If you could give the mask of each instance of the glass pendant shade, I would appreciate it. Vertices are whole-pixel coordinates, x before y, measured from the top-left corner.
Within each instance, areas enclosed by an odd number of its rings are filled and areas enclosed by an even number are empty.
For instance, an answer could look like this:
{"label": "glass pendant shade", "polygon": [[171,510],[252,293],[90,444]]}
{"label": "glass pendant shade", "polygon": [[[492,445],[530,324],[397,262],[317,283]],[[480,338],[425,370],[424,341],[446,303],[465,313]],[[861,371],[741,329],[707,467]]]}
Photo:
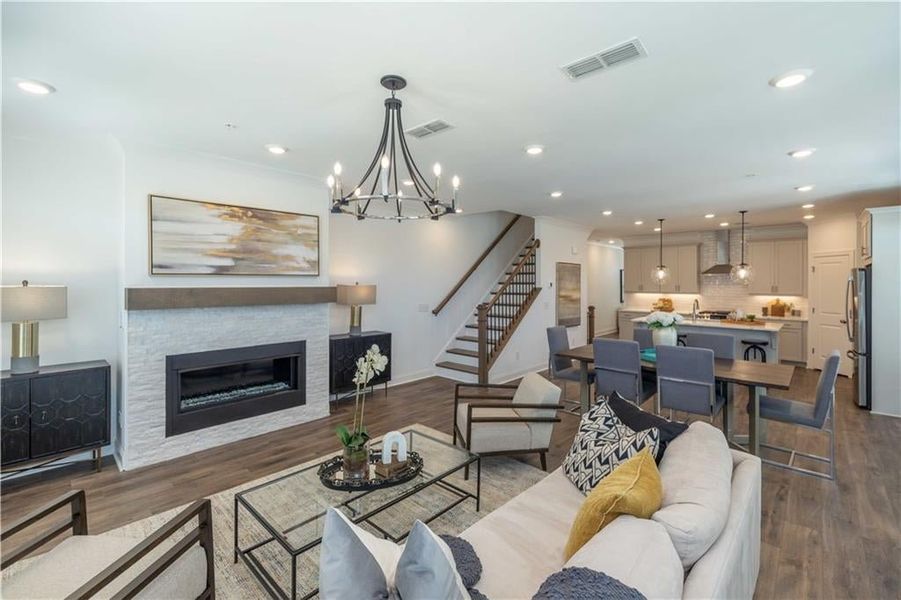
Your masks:
{"label": "glass pendant shade", "polygon": [[655,267],[652,272],[652,278],[657,284],[662,285],[668,282],[670,277],[670,269],[666,266],[661,264]]}
{"label": "glass pendant shade", "polygon": [[742,263],[733,266],[730,274],[731,280],[738,283],[749,284],[753,279],[753,270],[750,264]]}

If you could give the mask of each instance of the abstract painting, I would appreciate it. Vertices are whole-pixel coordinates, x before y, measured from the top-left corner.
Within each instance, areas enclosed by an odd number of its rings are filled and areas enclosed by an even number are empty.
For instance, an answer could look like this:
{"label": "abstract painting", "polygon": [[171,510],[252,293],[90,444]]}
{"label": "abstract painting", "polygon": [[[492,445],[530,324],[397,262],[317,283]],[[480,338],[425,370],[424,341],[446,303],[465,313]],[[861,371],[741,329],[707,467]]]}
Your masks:
{"label": "abstract painting", "polygon": [[556,320],[558,326],[572,327],[581,325],[581,265],[577,263],[557,262],[556,267],[556,283],[557,287],[556,302]]}
{"label": "abstract painting", "polygon": [[319,275],[319,216],[151,195],[149,199],[150,207],[150,274],[272,275]]}

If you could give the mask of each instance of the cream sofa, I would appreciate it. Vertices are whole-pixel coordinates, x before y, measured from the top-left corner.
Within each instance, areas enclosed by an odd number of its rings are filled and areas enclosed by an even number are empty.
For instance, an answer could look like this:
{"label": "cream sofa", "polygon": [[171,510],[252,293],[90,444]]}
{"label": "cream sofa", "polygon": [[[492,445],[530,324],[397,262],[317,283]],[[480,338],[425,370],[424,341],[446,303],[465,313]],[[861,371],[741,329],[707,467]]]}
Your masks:
{"label": "cream sofa", "polygon": [[[752,598],[759,568],[761,500],[761,462],[757,457],[728,449],[720,432],[706,423],[696,423],[670,444],[659,466],[664,487],[664,507],[649,520],[622,515],[605,528],[564,564],[563,551],[571,525],[585,497],[559,469],[460,534],[473,545],[483,565],[483,573],[475,588],[493,600],[531,598],[548,576],[568,566],[584,566],[605,573],[642,592],[647,598]],[[703,507],[691,499],[695,494],[712,494],[717,485],[726,496],[722,511],[712,510],[707,515]],[[712,456],[719,456],[731,469],[731,482],[717,483],[724,469],[711,468]],[[687,547],[685,536],[712,534],[711,545]],[[685,502],[681,508],[665,504],[679,500]]]}

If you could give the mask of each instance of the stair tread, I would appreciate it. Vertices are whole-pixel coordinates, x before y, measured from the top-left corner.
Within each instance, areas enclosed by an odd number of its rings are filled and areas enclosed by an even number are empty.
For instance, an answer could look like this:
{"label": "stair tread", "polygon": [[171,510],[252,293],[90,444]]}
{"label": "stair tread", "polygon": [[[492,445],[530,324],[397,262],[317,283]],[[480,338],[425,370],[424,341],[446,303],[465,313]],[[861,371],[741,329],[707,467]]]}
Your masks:
{"label": "stair tread", "polygon": [[[531,292],[518,292],[506,290],[505,290],[500,294],[503,295],[521,295],[525,296],[529,294]],[[497,295],[498,293],[497,291],[493,291],[492,290],[491,295]]]}
{"label": "stair tread", "polygon": [[475,336],[457,336],[456,339],[460,341],[478,343],[478,338]]}
{"label": "stair tread", "polygon": [[[514,317],[515,316],[497,314],[489,311],[488,315],[489,317],[494,318],[509,319],[513,319]],[[474,311],[473,315],[476,316],[478,315],[478,311]],[[520,306],[518,305],[509,305],[512,306]]]}
{"label": "stair tread", "polygon": [[478,352],[474,350],[470,350],[462,348],[448,348],[446,351],[447,353],[476,358],[479,356]]}
{"label": "stair tread", "polygon": [[[492,327],[490,326],[486,328],[489,330],[496,331],[503,331],[506,329],[502,327]],[[464,327],[474,329],[478,329],[478,325],[476,324],[468,324]]]}
{"label": "stair tread", "polygon": [[443,368],[459,371],[477,375],[478,373],[478,367],[454,362],[450,361],[443,361],[436,363],[436,366]]}

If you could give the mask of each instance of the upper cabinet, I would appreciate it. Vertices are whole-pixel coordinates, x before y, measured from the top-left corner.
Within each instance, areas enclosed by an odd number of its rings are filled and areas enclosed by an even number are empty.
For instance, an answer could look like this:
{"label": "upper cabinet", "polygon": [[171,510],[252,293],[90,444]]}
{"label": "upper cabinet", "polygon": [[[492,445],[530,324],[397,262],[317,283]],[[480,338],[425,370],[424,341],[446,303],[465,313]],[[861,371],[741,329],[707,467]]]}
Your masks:
{"label": "upper cabinet", "polygon": [[871,264],[872,260],[871,243],[872,236],[871,229],[871,212],[864,210],[860,215],[858,221],[858,229],[857,236],[859,256],[858,261],[861,266],[865,266]]}
{"label": "upper cabinet", "polygon": [[754,275],[748,287],[749,294],[804,296],[806,292],[806,241],[801,239],[754,241],[747,243],[747,262],[751,265]]}
{"label": "upper cabinet", "polygon": [[640,292],[663,293],[699,293],[698,250],[697,245],[663,247],[663,261],[670,271],[670,277],[664,285],[659,286],[653,277],[653,270],[660,260],[658,247],[634,248],[625,248],[624,253],[624,291],[628,293]]}

